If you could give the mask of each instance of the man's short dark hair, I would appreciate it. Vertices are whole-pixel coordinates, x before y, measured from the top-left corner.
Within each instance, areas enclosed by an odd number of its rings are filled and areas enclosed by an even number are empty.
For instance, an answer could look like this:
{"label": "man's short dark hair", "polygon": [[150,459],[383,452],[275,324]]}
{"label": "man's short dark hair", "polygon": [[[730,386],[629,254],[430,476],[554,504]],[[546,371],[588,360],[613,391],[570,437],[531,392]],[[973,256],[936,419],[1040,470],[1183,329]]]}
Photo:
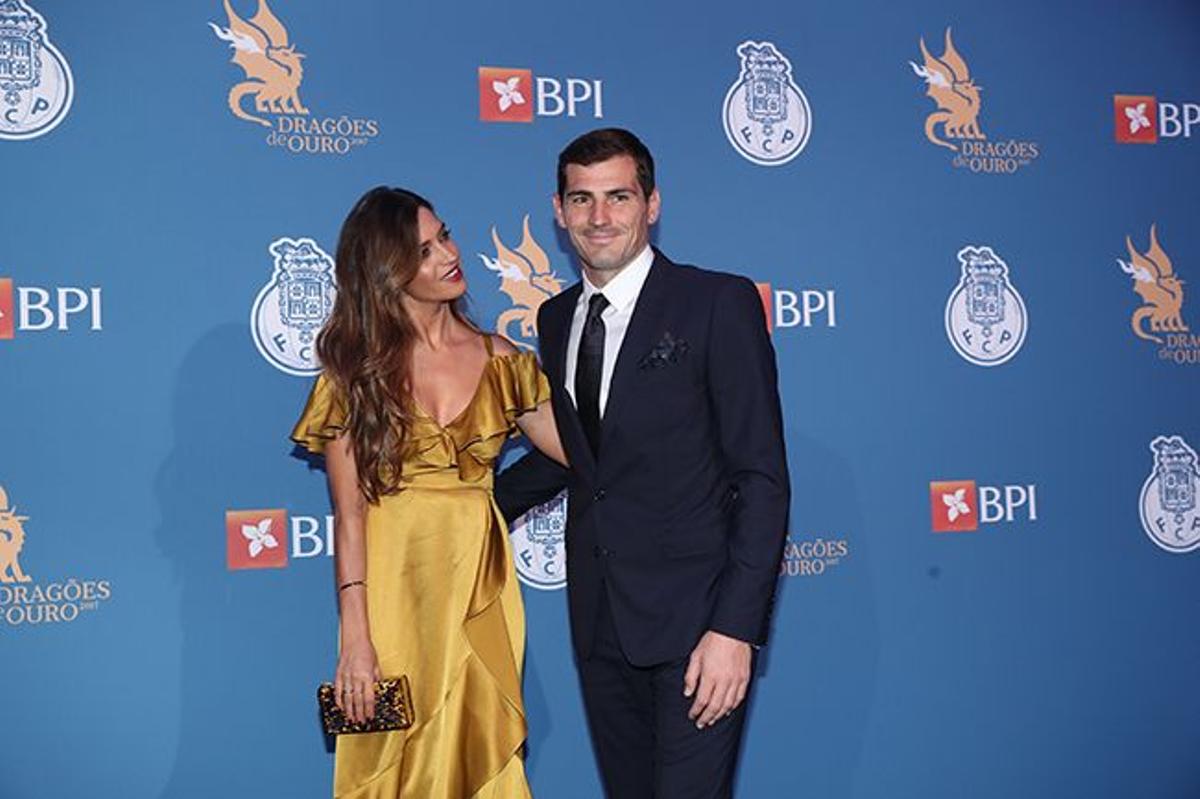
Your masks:
{"label": "man's short dark hair", "polygon": [[622,155],[630,156],[635,162],[637,178],[647,200],[655,188],[655,171],[653,158],[647,147],[630,131],[619,128],[604,128],[591,131],[576,138],[563,149],[558,158],[557,175],[557,189],[559,198],[563,198],[566,188],[566,169],[569,164],[588,166]]}

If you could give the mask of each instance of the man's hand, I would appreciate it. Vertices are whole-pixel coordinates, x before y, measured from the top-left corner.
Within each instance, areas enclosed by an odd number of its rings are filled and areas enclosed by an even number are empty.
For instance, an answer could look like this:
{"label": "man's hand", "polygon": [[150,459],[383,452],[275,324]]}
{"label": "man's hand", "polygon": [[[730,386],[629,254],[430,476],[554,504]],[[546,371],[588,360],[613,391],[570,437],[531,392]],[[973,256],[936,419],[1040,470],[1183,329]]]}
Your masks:
{"label": "man's hand", "polygon": [[711,630],[706,632],[692,652],[684,678],[684,697],[696,696],[688,717],[696,722],[697,728],[707,727],[726,716],[741,704],[746,695],[750,676],[751,660],[751,646],[747,643]]}

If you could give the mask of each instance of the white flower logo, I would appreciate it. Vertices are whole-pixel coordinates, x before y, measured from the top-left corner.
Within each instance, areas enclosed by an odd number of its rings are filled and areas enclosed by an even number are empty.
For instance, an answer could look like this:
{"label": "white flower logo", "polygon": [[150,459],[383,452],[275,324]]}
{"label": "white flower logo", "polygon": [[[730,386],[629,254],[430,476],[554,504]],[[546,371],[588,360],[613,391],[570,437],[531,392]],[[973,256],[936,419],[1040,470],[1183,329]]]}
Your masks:
{"label": "white flower logo", "polygon": [[505,81],[493,81],[492,86],[493,91],[499,96],[498,106],[502,113],[508,110],[512,105],[523,105],[527,101],[517,88],[521,76],[514,76]]}
{"label": "white flower logo", "polygon": [[257,525],[247,524],[242,525],[242,534],[249,542],[249,553],[252,558],[256,557],[265,549],[272,549],[278,547],[278,541],[270,532],[272,524],[272,519],[268,517],[261,520]]}
{"label": "white flower logo", "polygon": [[1135,134],[1142,128],[1150,128],[1150,123],[1146,114],[1147,103],[1143,102],[1135,106],[1127,106],[1124,111],[1129,121],[1129,129],[1131,135]]}
{"label": "white flower logo", "polygon": [[961,488],[951,494],[943,494],[942,499],[948,510],[948,521],[953,522],[961,515],[965,515],[970,513],[970,508],[965,499],[966,488]]}

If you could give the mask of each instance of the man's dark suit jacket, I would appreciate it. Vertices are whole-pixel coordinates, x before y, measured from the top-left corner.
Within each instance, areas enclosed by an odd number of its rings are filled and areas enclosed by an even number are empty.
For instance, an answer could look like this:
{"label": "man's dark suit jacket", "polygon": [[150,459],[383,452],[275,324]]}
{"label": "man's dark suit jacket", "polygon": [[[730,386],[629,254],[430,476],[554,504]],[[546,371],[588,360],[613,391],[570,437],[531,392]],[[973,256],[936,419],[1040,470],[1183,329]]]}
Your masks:
{"label": "man's dark suit jacket", "polygon": [[674,264],[658,251],[638,299],[612,375],[598,457],[594,456],[564,382],[570,324],[582,287],[579,283],[543,304],[538,315],[541,358],[550,383],[557,426],[572,468],[565,470],[535,451],[498,476],[495,496],[509,519],[556,494],[565,483],[569,490],[566,548],[571,630],[578,658],[589,655],[603,583],[623,652],[633,665],[649,666],[686,657],[709,629],[758,645],[765,641],[786,532],[790,494],[774,355],[758,290],[745,278]]}

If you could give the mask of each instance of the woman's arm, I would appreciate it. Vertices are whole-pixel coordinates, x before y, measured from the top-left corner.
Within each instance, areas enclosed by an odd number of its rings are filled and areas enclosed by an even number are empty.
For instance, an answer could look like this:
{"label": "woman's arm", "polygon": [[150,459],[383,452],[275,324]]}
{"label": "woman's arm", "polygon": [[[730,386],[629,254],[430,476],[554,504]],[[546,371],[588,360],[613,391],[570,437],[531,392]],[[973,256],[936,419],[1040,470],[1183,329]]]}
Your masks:
{"label": "woman's arm", "polygon": [[360,722],[374,716],[374,681],[381,678],[377,657],[371,640],[367,610],[365,521],[367,502],[359,487],[356,462],[348,434],[343,434],[326,448],[326,463],[335,516],[335,569],[340,622],[340,651],[334,683],[336,701],[351,721]]}
{"label": "woman's arm", "polygon": [[538,406],[536,410],[520,416],[517,420],[517,425],[522,431],[539,450],[563,466],[569,466],[558,432],[551,402],[547,400]]}

